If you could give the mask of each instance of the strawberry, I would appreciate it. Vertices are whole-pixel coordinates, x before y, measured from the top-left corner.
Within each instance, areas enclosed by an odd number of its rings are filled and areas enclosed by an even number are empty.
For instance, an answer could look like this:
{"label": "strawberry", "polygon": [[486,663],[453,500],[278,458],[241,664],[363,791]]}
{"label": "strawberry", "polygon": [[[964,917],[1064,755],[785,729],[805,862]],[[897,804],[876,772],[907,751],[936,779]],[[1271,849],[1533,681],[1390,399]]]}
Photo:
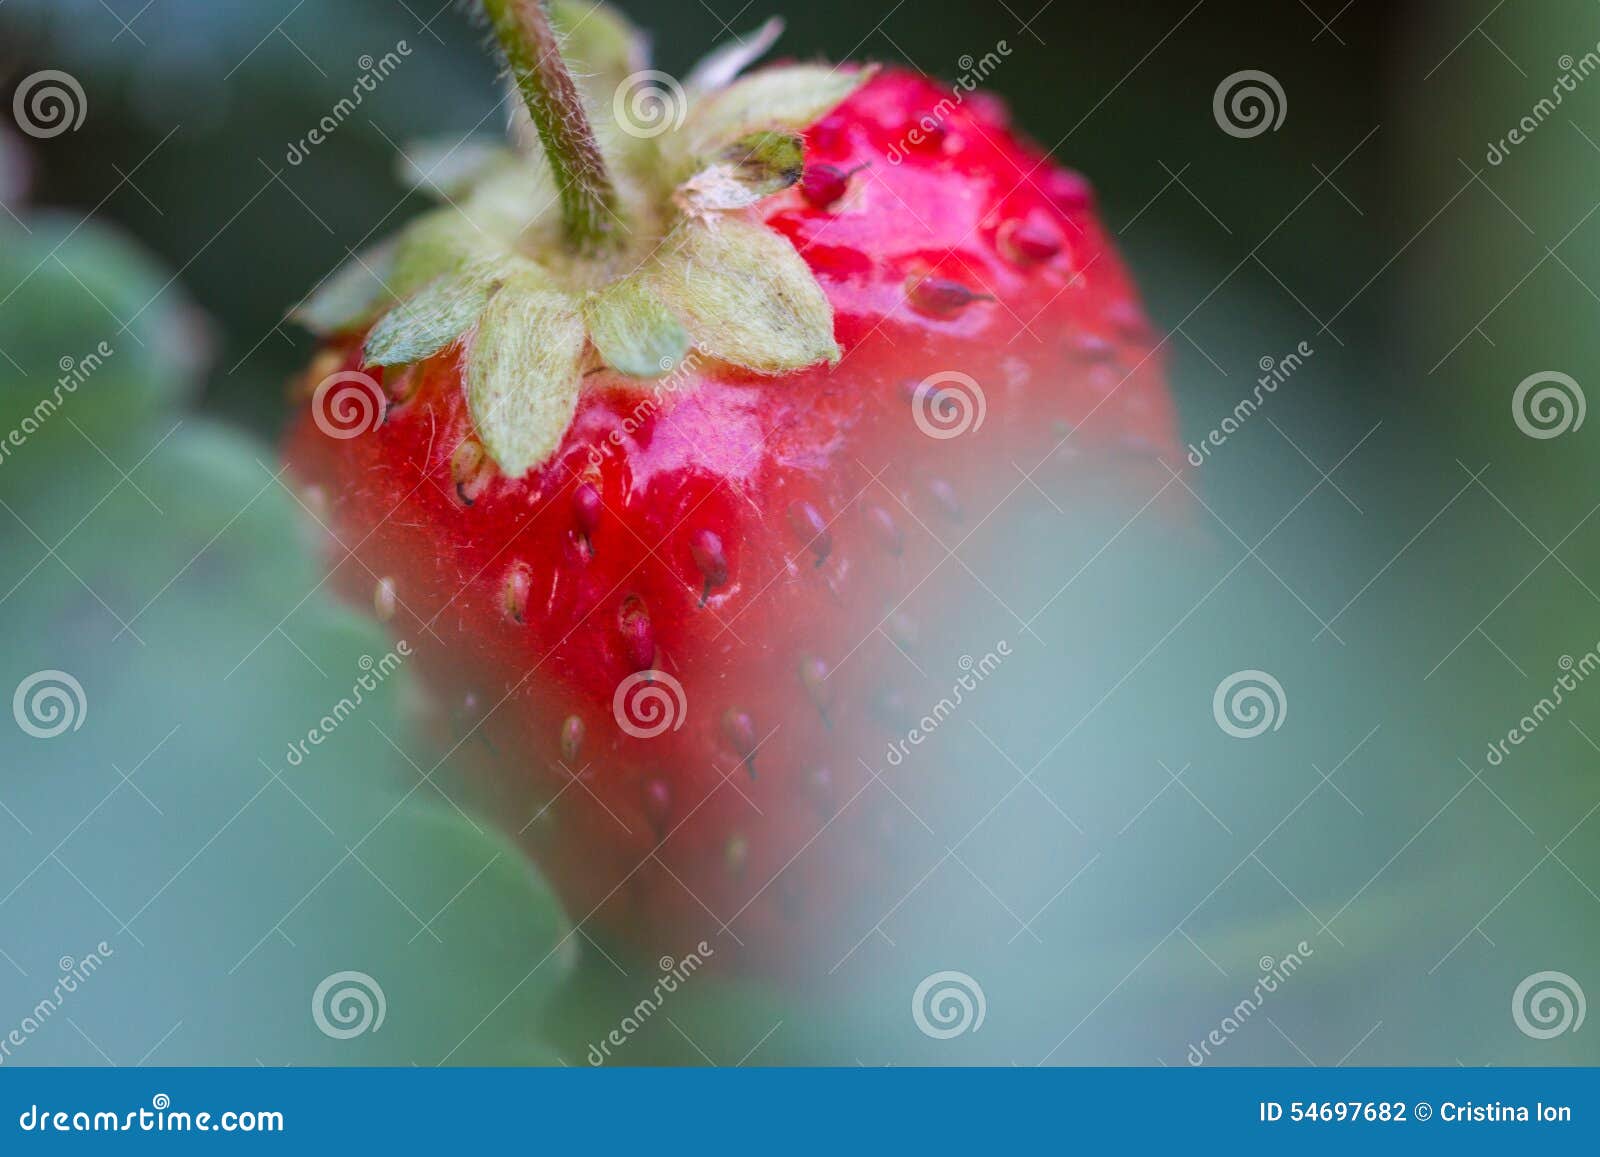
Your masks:
{"label": "strawberry", "polygon": [[590,19],[550,6],[583,95],[557,63],[538,4],[500,0],[486,5],[533,113],[518,154],[474,150],[412,158],[450,202],[327,283],[299,312],[327,341],[303,382],[312,398],[287,437],[287,459],[312,511],[331,531],[336,580],[409,638],[443,733],[446,765],[466,770],[593,937],[653,954],[712,939],[720,956],[757,969],[785,968],[856,939],[907,888],[873,781],[907,754],[916,710],[898,689],[922,633],[972,594],[951,554],[1020,484],[1010,461],[1032,468],[1070,441],[1078,479],[1124,481],[1176,445],[1174,419],[1149,328],[1085,183],[1010,130],[1003,109],[907,71],[791,65],[738,74],[771,44],[775,25],[707,60],[681,86],[644,94],[659,119],[641,128],[625,93],[643,64],[634,32],[604,8]]}

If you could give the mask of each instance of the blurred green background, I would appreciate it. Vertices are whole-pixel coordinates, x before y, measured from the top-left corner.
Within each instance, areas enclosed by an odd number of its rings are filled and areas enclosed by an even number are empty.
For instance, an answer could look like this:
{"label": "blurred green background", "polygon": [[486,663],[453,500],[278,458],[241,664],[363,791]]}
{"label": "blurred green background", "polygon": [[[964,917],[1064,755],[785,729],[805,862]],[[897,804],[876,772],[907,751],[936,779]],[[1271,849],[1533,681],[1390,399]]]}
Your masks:
{"label": "blurred green background", "polygon": [[[1206,549],[1117,548],[1040,621],[1053,646],[1004,671],[981,710],[984,732],[1008,737],[1004,761],[966,731],[950,740],[1001,798],[968,845],[813,991],[698,978],[617,1052],[618,1063],[1190,1063],[1190,1047],[1236,1011],[1267,964],[1307,943],[1306,965],[1214,1051],[1214,1064],[1568,1064],[1600,1061],[1595,1025],[1540,1039],[1519,1030],[1512,997],[1522,979],[1548,970],[1600,995],[1600,686],[1582,687],[1498,766],[1485,752],[1600,641],[1600,532],[1594,427],[1530,438],[1512,417],[1517,383],[1549,370],[1592,384],[1600,293],[1600,79],[1578,80],[1547,115],[1533,110],[1600,40],[1600,9],[1574,0],[1500,7],[1352,3],[787,2],[741,8],[732,0],[620,4],[655,35],[655,65],[680,76],[710,46],[778,11],[789,22],[780,53],[878,59],[953,78],[1003,39],[1012,52],[988,83],[1031,135],[1092,180],[1166,343],[1186,441],[1200,442],[1252,389],[1261,359],[1314,350],[1290,382],[1186,480],[1200,498]],[[11,0],[0,7],[0,75],[7,98],[39,70],[63,70],[81,85],[88,112],[77,130],[35,140],[0,118],[0,429],[18,429],[66,369],[110,347],[61,412],[0,461],[0,689],[47,670],[71,672],[84,690],[81,726],[47,742],[0,727],[0,1036],[32,1019],[4,1063],[585,1063],[586,1051],[652,989],[654,972],[601,954],[485,821],[462,810],[409,728],[404,673],[301,767],[283,754],[390,646],[378,628],[321,590],[272,446],[288,410],[283,388],[312,347],[283,314],[337,264],[417,211],[395,178],[396,147],[421,137],[494,133],[495,72],[462,6],[394,0]],[[1246,744],[1215,726],[1212,689],[1245,668],[1272,671],[1288,698],[1283,728]],[[919,980],[942,969],[968,973],[987,998],[984,1028],[949,1041],[920,1034],[908,1007]],[[383,1027],[346,1040],[319,1031],[311,1006],[319,981],[343,970],[370,974],[384,990]],[[1287,102],[1281,127],[1245,139],[1220,130],[1212,98],[1223,78],[1248,68],[1272,74]],[[404,40],[414,55],[301,165],[286,156],[365,69]],[[1062,534],[1032,557],[1046,595],[1102,545]],[[105,943],[104,966],[40,1017],[61,975]],[[1495,165],[1486,150],[1530,115],[1537,128]]]}

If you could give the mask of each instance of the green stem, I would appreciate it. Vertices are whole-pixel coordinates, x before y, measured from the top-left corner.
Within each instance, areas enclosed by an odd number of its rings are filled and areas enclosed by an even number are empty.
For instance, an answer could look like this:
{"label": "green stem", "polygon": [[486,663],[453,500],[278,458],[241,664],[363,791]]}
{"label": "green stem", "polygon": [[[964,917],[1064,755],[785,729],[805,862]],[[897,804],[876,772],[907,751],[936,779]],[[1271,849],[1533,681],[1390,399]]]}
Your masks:
{"label": "green stem", "polygon": [[483,0],[492,26],[534,122],[560,191],[562,213],[569,242],[579,252],[592,251],[616,241],[616,192],[574,81],[560,54],[558,43],[541,0]]}

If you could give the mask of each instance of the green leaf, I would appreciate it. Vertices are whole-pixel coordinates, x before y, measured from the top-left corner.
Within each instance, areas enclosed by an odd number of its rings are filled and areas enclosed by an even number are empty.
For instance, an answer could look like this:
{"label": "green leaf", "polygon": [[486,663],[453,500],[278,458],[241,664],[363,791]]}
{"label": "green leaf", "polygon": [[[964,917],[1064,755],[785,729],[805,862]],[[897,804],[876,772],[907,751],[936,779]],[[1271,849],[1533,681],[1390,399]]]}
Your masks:
{"label": "green leaf", "polygon": [[470,349],[467,382],[468,406],[478,434],[489,454],[506,474],[515,477],[544,462],[555,451],[571,422],[579,393],[586,332],[578,303],[564,293],[518,281],[503,288],[485,308]]}
{"label": "green leaf", "polygon": [[[82,690],[76,729],[40,742],[9,721],[0,731],[5,862],[30,867],[61,848],[62,832],[92,815],[101,828],[64,851],[73,872],[112,899],[124,921],[111,923],[86,891],[65,892],[41,874],[6,900],[3,916],[17,967],[0,960],[0,1008],[31,1009],[49,992],[60,955],[102,957],[95,997],[71,1011],[82,1034],[49,1025],[26,1043],[26,1064],[89,1064],[111,1057],[183,1065],[553,1063],[541,1021],[550,992],[569,976],[580,942],[516,844],[468,821],[436,791],[413,791],[414,767],[437,760],[412,734],[412,663],[374,680],[398,643],[362,613],[336,607],[306,546],[334,541],[306,524],[328,499],[298,467],[280,472],[272,447],[179,407],[204,362],[206,331],[170,270],[106,224],[74,214],[27,214],[26,228],[0,215],[0,430],[26,436],[0,457],[0,628],[6,640],[7,698],[29,672],[66,671]],[[323,978],[347,968],[369,972],[389,1000],[383,1030],[337,1041],[319,1030],[310,1003]],[[332,714],[341,724],[317,746],[306,741]],[[144,953],[140,942],[182,945],[176,953]],[[119,1014],[136,996],[140,1016]]]}
{"label": "green leaf", "polygon": [[743,208],[793,185],[801,179],[804,167],[804,142],[797,132],[765,130],[750,134],[721,150],[714,159],[680,187],[676,196],[685,210],[692,213]]}
{"label": "green leaf", "polygon": [[632,277],[613,284],[589,296],[583,305],[590,338],[607,365],[620,372],[637,378],[656,378],[674,369],[689,348],[689,338],[682,325],[642,277]]}
{"label": "green leaf", "polygon": [[[554,1050],[540,1024],[552,1000],[577,968],[580,944],[552,891],[533,870],[523,850],[480,818],[470,818],[433,793],[411,797],[363,844],[360,854],[374,876],[352,863],[325,886],[347,914],[344,944],[395,945],[393,950],[373,952],[374,970],[387,995],[387,1014],[382,1030],[351,1041],[332,1040],[314,1029],[304,1035],[308,1059],[325,1063],[353,1063],[358,1057],[374,1062],[466,1065],[556,1064]],[[397,903],[361,905],[373,888],[387,901],[386,886],[431,925],[395,938],[393,929],[409,916]],[[307,993],[328,970],[314,967],[300,984]]]}
{"label": "green leaf", "polygon": [[776,373],[839,360],[840,352],[833,339],[833,310],[809,268],[785,238],[763,226],[734,217],[719,217],[711,221],[689,220],[678,228],[654,263],[652,279],[665,304],[685,319],[694,344],[714,357],[764,373]]}
{"label": "green leaf", "polygon": [[468,273],[453,277],[443,277],[431,283],[417,294],[385,315],[368,337],[364,352],[365,364],[381,366],[407,365],[424,360],[440,352],[461,336],[477,319],[491,296],[492,280],[480,274]]}
{"label": "green leaf", "polygon": [[386,243],[367,253],[353,255],[337,269],[299,306],[291,312],[291,318],[316,335],[324,337],[357,329],[366,324],[391,297],[387,282],[393,271],[395,255],[394,243]]}
{"label": "green leaf", "polygon": [[[165,269],[142,247],[97,221],[83,221],[80,215],[51,212],[28,215],[28,233],[0,212],[0,375],[0,438],[8,442],[0,458],[0,492],[42,487],[39,473],[53,464],[67,465],[61,449],[86,446],[84,434],[103,444],[108,436],[163,420],[168,406],[191,392],[207,358],[209,330],[206,321]],[[27,443],[19,446],[9,442],[12,430]]]}

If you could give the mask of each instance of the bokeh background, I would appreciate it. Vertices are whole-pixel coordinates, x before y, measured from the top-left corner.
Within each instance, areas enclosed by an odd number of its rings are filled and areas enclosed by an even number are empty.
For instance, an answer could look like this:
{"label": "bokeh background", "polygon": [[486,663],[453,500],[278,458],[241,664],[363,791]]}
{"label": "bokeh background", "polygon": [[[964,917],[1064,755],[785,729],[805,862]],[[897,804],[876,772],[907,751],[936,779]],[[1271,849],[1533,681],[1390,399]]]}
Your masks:
{"label": "bokeh background", "polygon": [[[1084,538],[1044,507],[1020,540],[1045,640],[989,682],[971,720],[944,738],[994,806],[933,839],[928,879],[826,976],[801,989],[698,976],[615,1051],[616,1063],[1178,1064],[1232,1017],[1206,1064],[1564,1064],[1600,1062],[1600,1027],[1578,1019],[1600,975],[1600,681],[1578,687],[1502,761],[1486,753],[1600,643],[1600,432],[1571,413],[1557,437],[1530,437],[1512,408],[1517,385],[1535,373],[1569,374],[1581,402],[1600,352],[1600,80],[1579,74],[1600,40],[1600,9],[1579,0],[1389,5],[1368,0],[1051,2],[666,0],[619,4],[654,33],[656,66],[679,75],[710,47],[778,12],[789,21],[781,53],[904,63],[952,79],[1003,40],[1011,52],[987,82],[1031,135],[1092,179],[1165,343],[1186,440],[1198,443],[1252,390],[1262,359],[1313,351],[1258,412],[1186,477],[1203,546]],[[0,689],[58,670],[82,685],[79,727],[47,741],[0,726],[0,1031],[6,1064],[576,1064],[652,990],[656,968],[601,952],[487,821],[464,807],[411,727],[404,671],[300,767],[284,754],[390,645],[378,627],[322,590],[273,445],[289,411],[284,388],[312,348],[284,313],[348,254],[419,211],[395,177],[403,143],[475,130],[499,93],[482,37],[457,5],[423,0],[10,0],[0,5],[0,87],[58,69],[80,84],[88,112],[77,129],[40,140],[0,124],[0,428],[17,429],[67,368],[111,348],[60,412],[0,461]],[[346,970],[368,974],[383,989],[382,1027],[345,1040],[320,1031],[311,1008],[320,981]],[[1212,99],[1223,79],[1245,69],[1268,72],[1282,90],[1283,123],[1253,136],[1224,132]],[[1213,690],[1246,669],[1274,675],[1280,726],[1246,742],[1217,726]],[[983,1000],[983,1026],[934,1040],[911,1013],[919,981],[947,970]],[[413,55],[302,165],[287,154],[365,69],[403,41]],[[1539,972],[1562,993],[1544,1034],[1514,994]],[[1237,1006],[1292,952],[1299,966],[1247,1016]],[[926,689],[935,703],[957,673],[933,670]],[[93,976],[58,992],[92,952]],[[1527,117],[1523,141],[1489,155]]]}

